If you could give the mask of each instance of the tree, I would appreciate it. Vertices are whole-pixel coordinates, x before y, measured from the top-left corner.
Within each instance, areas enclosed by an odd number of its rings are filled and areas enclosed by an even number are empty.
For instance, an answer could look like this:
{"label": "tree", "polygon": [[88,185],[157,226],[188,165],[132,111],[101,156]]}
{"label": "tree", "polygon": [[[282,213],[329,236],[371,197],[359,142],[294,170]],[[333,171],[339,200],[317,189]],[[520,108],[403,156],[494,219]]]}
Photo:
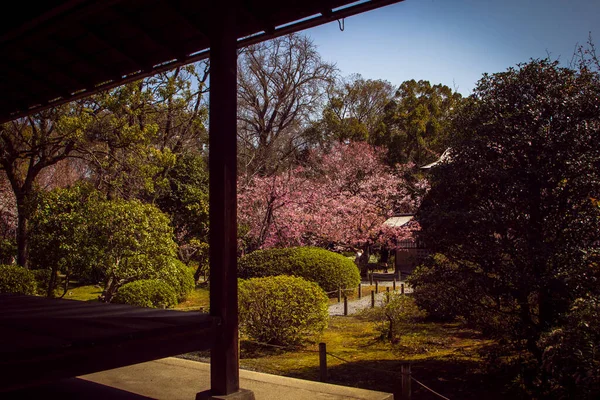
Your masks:
{"label": "tree", "polygon": [[84,108],[81,103],[71,103],[66,105],[51,109],[38,114],[0,125],[0,167],[5,173],[15,197],[18,217],[16,236],[17,248],[17,263],[24,267],[28,268],[28,236],[29,232],[28,223],[34,208],[33,197],[37,178],[44,169],[68,158],[84,140],[84,134],[91,119],[89,111]]}
{"label": "tree", "polygon": [[281,165],[285,166],[301,146],[303,141],[301,134],[310,117],[320,108],[327,87],[333,80],[334,66],[323,61],[317,51],[315,46],[308,37],[296,34],[292,34],[246,48],[238,57],[238,134],[240,142],[240,172],[249,179],[255,174],[268,175],[278,170]]}
{"label": "tree", "polygon": [[560,68],[557,62],[547,60],[534,60],[502,73],[483,76],[467,104],[456,117],[450,158],[431,170],[431,189],[424,199],[419,214],[423,237],[432,251],[441,254],[440,259],[420,271],[412,282],[419,297],[435,296],[435,282],[444,282],[448,290],[467,289],[452,299],[455,311],[491,334],[510,338],[518,346],[524,346],[540,365],[543,352],[539,340],[542,333],[561,324],[561,315],[567,312],[575,299],[598,293],[598,246],[600,242],[598,198],[600,194],[600,106],[597,100],[600,94],[600,80],[597,73]]}
{"label": "tree", "polygon": [[82,151],[82,156],[87,162],[96,188],[106,193],[109,199],[118,198],[141,198],[152,203],[163,189],[168,190],[169,183],[166,176],[182,154],[193,152],[200,152],[206,140],[205,124],[207,116],[205,97],[208,74],[207,64],[194,64],[125,85],[97,95],[88,100],[89,107],[94,110],[94,122],[88,134],[91,144]]}
{"label": "tree", "polygon": [[16,201],[9,182],[5,175],[0,170],[0,264],[10,264],[16,254],[16,230],[17,222]]}
{"label": "tree", "polygon": [[387,104],[384,114],[382,124],[376,135],[371,136],[370,143],[388,148],[388,162],[393,163],[413,162],[419,166],[437,160],[449,144],[450,123],[452,115],[462,102],[462,96],[448,87],[441,84],[433,85],[428,81],[409,80],[402,83],[396,93],[394,100]]}
{"label": "tree", "polygon": [[199,261],[198,279],[200,271],[207,261],[208,231],[208,172],[203,156],[188,154],[183,154],[178,158],[174,167],[167,172],[166,177],[169,186],[164,188],[156,195],[155,204],[164,212],[170,215],[174,227],[175,239],[179,247],[179,257],[183,262],[188,263],[192,260]]}
{"label": "tree", "polygon": [[410,235],[410,231],[394,231],[383,228],[383,222],[395,213],[414,211],[418,201],[406,184],[404,176],[411,166],[405,166],[392,169],[380,161],[381,152],[364,143],[335,144],[330,152],[311,151],[306,165],[289,172],[269,177],[256,177],[246,186],[241,186],[238,206],[240,223],[246,226],[248,250],[259,248],[300,246],[309,245],[327,247],[334,244],[347,249],[359,247],[367,250],[373,245],[396,242],[404,235]]}
{"label": "tree", "polygon": [[87,235],[91,249],[90,253],[95,255],[94,264],[103,270],[105,280],[103,293],[101,297],[103,301],[110,302],[118,289],[124,284],[141,279],[163,279],[169,281],[169,277],[175,276],[179,273],[176,255],[176,245],[173,239],[173,231],[168,216],[160,211],[157,207],[134,200],[103,201],[88,207],[88,226]]}
{"label": "tree", "polygon": [[102,195],[89,186],[80,184],[69,188],[58,188],[48,192],[41,193],[31,220],[30,249],[31,269],[42,269],[50,271],[46,288],[39,288],[45,290],[47,297],[54,297],[55,290],[59,284],[58,277],[59,272],[64,275],[63,284],[63,297],[67,292],[70,279],[74,277],[81,279],[90,271],[95,255],[90,252],[90,240],[88,223],[90,214],[90,207],[102,200]]}
{"label": "tree", "polygon": [[344,79],[339,79],[329,92],[329,99],[324,109],[322,119],[309,128],[305,134],[310,142],[317,144],[329,146],[336,141],[343,142],[350,141],[373,141],[377,131],[381,129],[382,120],[386,107],[393,97],[395,90],[389,81],[365,79],[358,73]]}

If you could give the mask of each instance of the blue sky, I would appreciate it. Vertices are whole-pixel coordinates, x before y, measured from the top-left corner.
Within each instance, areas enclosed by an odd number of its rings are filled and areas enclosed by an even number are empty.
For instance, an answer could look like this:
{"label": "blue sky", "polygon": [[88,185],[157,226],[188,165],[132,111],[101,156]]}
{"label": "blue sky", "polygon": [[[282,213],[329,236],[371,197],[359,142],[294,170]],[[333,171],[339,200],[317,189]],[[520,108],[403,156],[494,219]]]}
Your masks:
{"label": "blue sky", "polygon": [[518,63],[550,55],[567,65],[571,59],[576,43],[585,44],[590,31],[596,44],[600,48],[600,0],[407,0],[401,3],[345,19],[345,30],[341,32],[336,22],[305,31],[314,41],[324,59],[335,63],[344,75],[359,73],[366,78],[387,80],[397,85],[408,79],[423,79],[457,88],[464,95],[469,95],[483,72],[500,72]]}

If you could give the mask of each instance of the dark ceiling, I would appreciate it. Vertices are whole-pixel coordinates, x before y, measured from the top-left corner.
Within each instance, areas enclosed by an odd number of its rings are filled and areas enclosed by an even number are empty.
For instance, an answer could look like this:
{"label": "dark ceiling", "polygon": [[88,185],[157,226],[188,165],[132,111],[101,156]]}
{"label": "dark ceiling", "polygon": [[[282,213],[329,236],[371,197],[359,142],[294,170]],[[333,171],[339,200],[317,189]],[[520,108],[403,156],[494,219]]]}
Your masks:
{"label": "dark ceiling", "polygon": [[[210,9],[211,0],[77,0],[65,1],[47,0],[38,2],[13,3],[11,10],[0,17],[0,93],[0,123],[9,120],[159,72],[208,57],[208,25],[211,20]],[[375,0],[355,2],[343,0],[240,0],[229,1],[236,14],[238,43],[240,47],[397,2],[403,0]]]}

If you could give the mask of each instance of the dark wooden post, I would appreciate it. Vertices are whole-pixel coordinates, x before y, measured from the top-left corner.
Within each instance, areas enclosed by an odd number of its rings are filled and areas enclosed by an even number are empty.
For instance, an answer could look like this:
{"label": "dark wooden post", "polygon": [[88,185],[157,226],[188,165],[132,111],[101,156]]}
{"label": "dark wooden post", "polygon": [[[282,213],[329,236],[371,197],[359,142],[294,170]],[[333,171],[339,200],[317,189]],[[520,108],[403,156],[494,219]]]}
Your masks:
{"label": "dark wooden post", "polygon": [[238,302],[237,289],[237,145],[237,49],[236,28],[234,11],[222,2],[218,2],[211,8],[210,53],[211,72],[209,116],[209,159],[210,269],[211,288],[210,293],[210,314],[221,320],[217,333],[215,343],[211,350],[211,396],[224,396],[239,392]]}
{"label": "dark wooden post", "polygon": [[390,291],[390,287],[388,286],[386,286],[386,292],[389,293]]}
{"label": "dark wooden post", "polygon": [[393,291],[396,291],[396,279],[394,274],[393,285]]}
{"label": "dark wooden post", "polygon": [[362,297],[362,286],[359,282],[358,289],[358,299],[361,299]]}
{"label": "dark wooden post", "polygon": [[348,300],[346,295],[344,295],[344,315],[347,316],[348,314]]}
{"label": "dark wooden post", "polygon": [[374,308],[375,306],[375,291],[371,290],[371,308]]}
{"label": "dark wooden post", "polygon": [[326,343],[319,343],[319,355],[320,377],[320,381],[323,382],[327,382],[327,360],[326,347]]}
{"label": "dark wooden post", "polygon": [[404,294],[405,292],[405,290],[404,283],[401,283],[400,286],[401,290],[401,294]]}
{"label": "dark wooden post", "polygon": [[341,301],[341,287],[338,287],[337,296],[337,300],[339,304]]}
{"label": "dark wooden post", "polygon": [[370,284],[372,287],[373,283],[373,274],[371,273],[369,273],[369,278]]}
{"label": "dark wooden post", "polygon": [[376,280],[375,283],[375,292],[378,293],[379,293],[379,289],[378,280]]}
{"label": "dark wooden post", "polygon": [[402,399],[405,400],[410,400],[412,395],[411,386],[411,371],[410,364],[406,364],[408,365],[402,365],[401,367],[402,381]]}

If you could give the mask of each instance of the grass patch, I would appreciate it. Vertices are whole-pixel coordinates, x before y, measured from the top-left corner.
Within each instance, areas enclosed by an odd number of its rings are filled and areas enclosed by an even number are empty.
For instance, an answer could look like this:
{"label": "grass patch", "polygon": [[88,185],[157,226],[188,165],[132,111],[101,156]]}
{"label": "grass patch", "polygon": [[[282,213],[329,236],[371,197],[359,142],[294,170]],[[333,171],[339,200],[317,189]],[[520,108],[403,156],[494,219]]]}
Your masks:
{"label": "grass patch", "polygon": [[180,310],[209,312],[209,289],[201,287],[197,287],[194,291],[187,296],[185,300],[178,304],[178,305],[174,308]]}
{"label": "grass patch", "polygon": [[[414,377],[435,390],[452,399],[502,399],[508,396],[519,398],[518,394],[508,392],[513,375],[505,372],[491,377],[486,371],[486,361],[482,354],[496,343],[458,324],[420,323],[405,325],[399,342],[393,345],[380,339],[374,323],[357,316],[344,317],[333,317],[321,340],[327,344],[327,351],[338,358],[328,355],[329,383],[395,393],[400,393],[400,371],[402,363],[411,363]],[[301,349],[287,350],[262,346],[241,338],[241,367],[256,371],[317,381],[319,377],[318,343],[313,344]],[[434,399],[436,397],[413,382],[413,399]]]}
{"label": "grass patch", "polygon": [[103,288],[96,285],[86,285],[70,288],[69,289],[64,297],[66,299],[76,300],[81,301],[98,301],[98,297],[102,294]]}

